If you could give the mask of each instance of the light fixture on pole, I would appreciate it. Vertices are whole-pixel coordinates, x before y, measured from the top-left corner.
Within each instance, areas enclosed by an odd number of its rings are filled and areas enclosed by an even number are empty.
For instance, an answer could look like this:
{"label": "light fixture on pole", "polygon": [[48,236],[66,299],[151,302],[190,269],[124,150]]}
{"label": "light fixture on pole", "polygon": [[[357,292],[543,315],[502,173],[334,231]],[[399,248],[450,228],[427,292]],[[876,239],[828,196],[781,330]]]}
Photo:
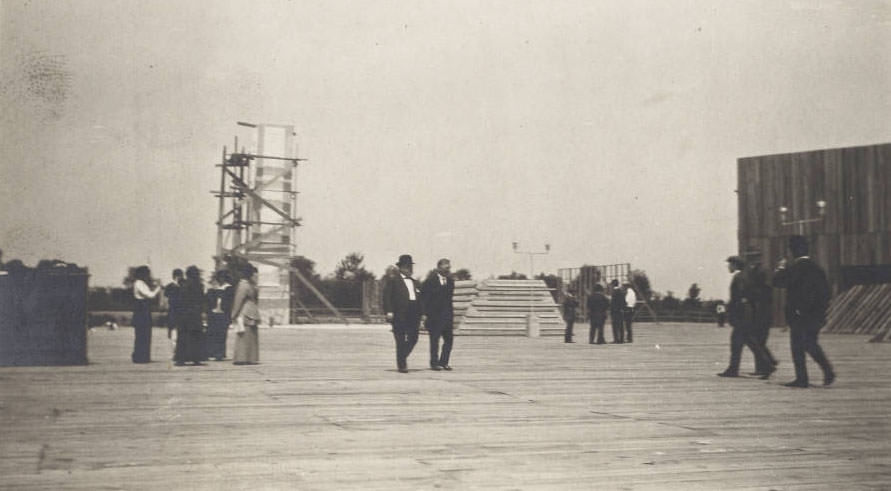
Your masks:
{"label": "light fixture on pole", "polygon": [[823,221],[825,219],[826,209],[826,202],[822,200],[818,200],[816,203],[818,210],[818,216],[813,218],[806,218],[795,220],[788,220],[789,209],[785,206],[780,206],[778,210],[780,217],[780,224],[783,226],[798,226],[798,235],[804,235],[804,228],[805,224]]}

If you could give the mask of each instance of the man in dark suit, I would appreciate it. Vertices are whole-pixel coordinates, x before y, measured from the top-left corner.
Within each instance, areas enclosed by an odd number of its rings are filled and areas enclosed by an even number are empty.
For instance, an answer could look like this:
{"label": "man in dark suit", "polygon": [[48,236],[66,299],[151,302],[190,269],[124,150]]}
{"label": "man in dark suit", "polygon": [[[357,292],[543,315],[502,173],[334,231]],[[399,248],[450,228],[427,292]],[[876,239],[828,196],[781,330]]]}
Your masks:
{"label": "man in dark suit", "polygon": [[785,316],[790,329],[791,350],[796,374],[795,380],[784,385],[791,387],[805,388],[809,386],[805,353],[809,354],[820,367],[824,375],[824,385],[829,385],[834,382],[836,376],[824,352],[818,343],[819,331],[825,323],[827,310],[831,294],[825,272],[808,254],[808,244],[804,236],[794,235],[789,239],[789,249],[795,259],[787,266],[785,259],[781,260],[774,276],[774,286],[787,289]]}
{"label": "man in dark suit", "polygon": [[[425,326],[429,333],[430,353],[430,366],[432,370],[453,370],[449,364],[450,354],[452,348],[454,330],[453,326],[454,314],[453,304],[454,280],[450,274],[450,260],[443,258],[438,261],[435,270],[431,271],[421,287],[421,297],[426,317]],[[439,348],[439,341],[441,337],[443,341],[441,354]]]}
{"label": "man in dark suit", "polygon": [[626,306],[625,293],[619,284],[618,280],[613,279],[610,285],[611,287],[610,318],[611,316],[613,335],[613,343],[620,344],[624,342],[624,311]]}
{"label": "man in dark suit", "polygon": [[391,323],[396,346],[397,367],[400,373],[407,373],[407,358],[417,343],[420,323],[422,318],[421,294],[418,281],[412,278],[413,264],[411,255],[401,255],[396,265],[399,270],[399,274],[385,283],[384,289],[382,293],[383,307],[387,321]]}
{"label": "man in dark suit", "polygon": [[768,274],[761,262],[762,255],[760,249],[750,246],[745,252],[744,257],[746,264],[743,296],[748,300],[747,309],[747,318],[751,319],[751,331],[753,340],[762,346],[765,357],[763,361],[769,362],[769,366],[756,366],[755,375],[762,375],[771,371],[770,367],[775,366],[779,363],[772,354],[767,345],[767,341],[772,323],[773,301],[773,289],[768,281]]}
{"label": "man in dark suit", "polygon": [[605,344],[604,333],[604,326],[607,314],[610,306],[610,302],[603,293],[603,286],[596,283],[593,287],[592,293],[588,298],[586,303],[588,316],[590,324],[589,337],[589,344],[594,344],[596,334],[596,344]]}
{"label": "man in dark suit", "polygon": [[742,257],[734,255],[727,258],[729,272],[733,275],[730,286],[730,297],[727,304],[728,319],[732,328],[730,340],[731,355],[729,364],[726,370],[716,375],[723,377],[738,377],[742,352],[744,345],[749,347],[755,359],[755,365],[761,379],[767,379],[775,369],[768,359],[764,347],[756,341],[753,335],[751,317],[748,313],[748,299],[744,296],[746,284],[743,272],[745,268],[745,262]]}

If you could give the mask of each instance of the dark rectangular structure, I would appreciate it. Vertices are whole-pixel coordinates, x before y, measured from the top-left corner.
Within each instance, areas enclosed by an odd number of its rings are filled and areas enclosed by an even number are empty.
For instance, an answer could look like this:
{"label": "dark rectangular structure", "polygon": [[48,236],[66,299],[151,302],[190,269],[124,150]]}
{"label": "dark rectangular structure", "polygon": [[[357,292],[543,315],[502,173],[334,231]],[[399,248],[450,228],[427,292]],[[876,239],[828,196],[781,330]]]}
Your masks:
{"label": "dark rectangular structure", "polygon": [[[786,246],[789,236],[803,231],[811,246],[811,254],[826,270],[835,295],[856,283],[858,277],[871,280],[884,277],[891,262],[891,143],[883,144],[742,158],[738,159],[738,208],[739,218],[738,241],[740,253],[750,246],[761,248],[765,265],[771,271],[780,258],[787,255]],[[779,211],[784,206],[788,208],[787,222],[818,217],[817,201],[826,201],[825,216],[822,220],[802,225],[783,225]],[[775,299],[775,321],[782,321],[783,294],[777,291]]]}
{"label": "dark rectangular structure", "polygon": [[0,274],[0,366],[87,365],[87,319],[86,304],[89,274],[77,272],[29,270],[18,274]]}

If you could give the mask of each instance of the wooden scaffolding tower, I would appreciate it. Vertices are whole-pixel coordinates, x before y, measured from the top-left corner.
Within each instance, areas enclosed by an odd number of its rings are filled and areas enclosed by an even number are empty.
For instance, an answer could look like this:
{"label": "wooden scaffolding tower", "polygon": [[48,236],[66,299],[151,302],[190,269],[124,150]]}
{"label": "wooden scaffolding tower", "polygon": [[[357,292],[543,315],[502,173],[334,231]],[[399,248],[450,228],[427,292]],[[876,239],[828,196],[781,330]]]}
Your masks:
{"label": "wooden scaffolding tower", "polygon": [[290,290],[290,274],[311,292],[340,320],[347,322],[338,310],[292,263],[296,250],[296,230],[302,220],[296,216],[297,205],[296,174],[299,163],[306,160],[296,156],[296,147],[293,143],[294,133],[292,126],[238,123],[238,125],[256,129],[256,151],[252,153],[240,147],[236,136],[232,153],[224,146],[222,152],[219,190],[211,192],[218,200],[217,239],[215,260],[218,268],[227,256],[235,256],[260,265],[260,314],[271,323],[290,323],[291,305],[295,304],[311,318],[310,312]]}

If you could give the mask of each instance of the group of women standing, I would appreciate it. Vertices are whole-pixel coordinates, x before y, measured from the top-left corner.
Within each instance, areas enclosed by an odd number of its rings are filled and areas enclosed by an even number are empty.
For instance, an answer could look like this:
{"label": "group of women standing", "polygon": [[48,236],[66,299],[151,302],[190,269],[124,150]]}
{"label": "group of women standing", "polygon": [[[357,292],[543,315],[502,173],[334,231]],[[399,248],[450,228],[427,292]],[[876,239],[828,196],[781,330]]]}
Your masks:
{"label": "group of women standing", "polygon": [[[258,307],[257,269],[247,263],[238,273],[241,278],[236,287],[232,287],[228,270],[221,270],[214,273],[209,288],[205,291],[200,271],[195,265],[187,268],[184,281],[169,284],[166,293],[169,299],[168,323],[175,325],[177,334],[173,360],[179,367],[188,363],[199,365],[211,357],[219,361],[225,360],[227,335],[231,328],[236,332],[234,364],[255,364],[259,362],[258,324],[260,319]],[[160,284],[152,281],[149,266],[139,266],[134,273],[133,293],[135,301],[133,315],[135,337],[132,358],[133,363],[150,363],[151,339],[151,321],[150,306],[161,290]],[[207,321],[206,330],[204,323],[205,313]]]}

